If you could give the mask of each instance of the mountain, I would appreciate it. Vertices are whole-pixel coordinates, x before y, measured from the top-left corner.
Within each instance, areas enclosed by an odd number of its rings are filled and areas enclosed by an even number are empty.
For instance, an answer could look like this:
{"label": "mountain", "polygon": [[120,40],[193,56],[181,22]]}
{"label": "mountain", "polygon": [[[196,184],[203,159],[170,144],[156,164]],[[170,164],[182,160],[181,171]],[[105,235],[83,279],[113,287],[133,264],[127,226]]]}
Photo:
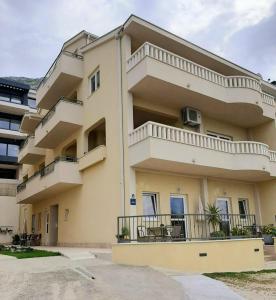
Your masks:
{"label": "mountain", "polygon": [[36,78],[20,77],[10,76],[8,77],[4,77],[2,78],[7,79],[27,84],[31,86],[31,89],[35,89],[36,90],[40,82],[43,78],[44,77],[40,78]]}

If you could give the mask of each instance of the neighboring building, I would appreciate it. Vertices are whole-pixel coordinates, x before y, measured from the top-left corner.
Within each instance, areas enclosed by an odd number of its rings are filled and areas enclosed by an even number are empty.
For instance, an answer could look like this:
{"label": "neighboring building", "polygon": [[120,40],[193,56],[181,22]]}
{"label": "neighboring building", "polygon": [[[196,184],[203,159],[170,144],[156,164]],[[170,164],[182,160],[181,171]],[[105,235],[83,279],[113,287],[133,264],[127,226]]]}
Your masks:
{"label": "neighboring building", "polygon": [[[250,230],[256,225],[275,223],[276,207],[276,151],[275,106],[276,86],[264,81],[260,76],[211,53],[137,17],[131,16],[124,25],[98,38],[83,31],[65,43],[60,53],[37,90],[37,106],[42,112],[43,120],[37,115],[28,113],[23,120],[21,128],[30,134],[29,142],[20,152],[21,162],[31,164],[22,168],[21,177],[25,179],[18,187],[18,204],[31,204],[25,213],[28,217],[27,232],[35,231],[42,234],[42,243],[48,245],[110,246],[116,239],[117,231],[122,236],[122,225],[126,226],[132,239],[149,235],[146,226],[172,225],[180,224],[181,230],[178,234],[182,239],[197,238],[206,238],[210,232],[204,227],[200,216],[189,217],[185,214],[203,213],[209,202],[217,205],[224,214],[223,220],[224,232],[229,235],[234,225],[246,225]],[[149,217],[119,219],[121,223],[117,226],[117,216],[153,215]],[[167,214],[167,219],[158,217],[159,214]],[[21,232],[25,225],[21,221]]]}
{"label": "neighboring building", "polygon": [[19,167],[18,162],[18,152],[27,135],[19,131],[20,125],[23,115],[27,112],[35,112],[35,92],[31,90],[29,86],[24,84],[1,78],[0,79],[0,242],[10,242],[12,234],[17,232],[19,225],[18,221],[19,215],[19,207],[16,200],[16,187],[18,183],[18,171]]}

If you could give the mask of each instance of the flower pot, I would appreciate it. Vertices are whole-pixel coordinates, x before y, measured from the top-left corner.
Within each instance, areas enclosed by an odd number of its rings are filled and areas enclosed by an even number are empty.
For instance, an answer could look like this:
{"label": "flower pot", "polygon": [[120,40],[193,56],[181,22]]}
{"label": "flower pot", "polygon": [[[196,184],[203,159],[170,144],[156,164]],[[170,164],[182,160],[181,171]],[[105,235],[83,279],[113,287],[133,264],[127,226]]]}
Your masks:
{"label": "flower pot", "polygon": [[262,237],[264,241],[265,245],[273,245],[273,236],[270,234],[263,234]]}

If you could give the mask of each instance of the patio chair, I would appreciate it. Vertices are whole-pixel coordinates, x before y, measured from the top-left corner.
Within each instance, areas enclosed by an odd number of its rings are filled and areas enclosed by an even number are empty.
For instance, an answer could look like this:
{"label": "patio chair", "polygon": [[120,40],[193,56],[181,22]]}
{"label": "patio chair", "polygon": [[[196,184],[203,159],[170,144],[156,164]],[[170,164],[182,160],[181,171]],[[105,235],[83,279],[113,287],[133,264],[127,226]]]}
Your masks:
{"label": "patio chair", "polygon": [[181,235],[181,225],[170,225],[166,226],[166,227],[169,233],[170,238],[172,241],[183,240],[183,237]]}
{"label": "patio chair", "polygon": [[145,226],[137,226],[137,241],[140,242],[148,242],[149,240],[149,236],[147,235],[147,231]]}

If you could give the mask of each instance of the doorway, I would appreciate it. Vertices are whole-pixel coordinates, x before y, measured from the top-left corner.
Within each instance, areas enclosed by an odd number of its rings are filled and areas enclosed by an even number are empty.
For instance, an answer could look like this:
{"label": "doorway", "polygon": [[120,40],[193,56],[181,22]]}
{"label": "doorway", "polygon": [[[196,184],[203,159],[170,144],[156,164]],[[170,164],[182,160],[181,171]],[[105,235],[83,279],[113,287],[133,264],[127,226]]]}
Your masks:
{"label": "doorway", "polygon": [[170,201],[171,221],[171,225],[176,228],[180,226],[180,230],[179,239],[182,240],[186,239],[188,234],[187,222],[186,218],[187,210],[186,198],[184,195],[172,194],[170,197]]}
{"label": "doorway", "polygon": [[58,205],[54,205],[50,207],[50,217],[49,234],[49,245],[52,246],[56,246],[58,241]]}
{"label": "doorway", "polygon": [[221,220],[220,225],[220,230],[223,231],[228,237],[230,234],[231,227],[230,212],[231,214],[230,205],[230,199],[228,198],[217,198],[216,203],[217,208],[220,210],[220,216]]}

